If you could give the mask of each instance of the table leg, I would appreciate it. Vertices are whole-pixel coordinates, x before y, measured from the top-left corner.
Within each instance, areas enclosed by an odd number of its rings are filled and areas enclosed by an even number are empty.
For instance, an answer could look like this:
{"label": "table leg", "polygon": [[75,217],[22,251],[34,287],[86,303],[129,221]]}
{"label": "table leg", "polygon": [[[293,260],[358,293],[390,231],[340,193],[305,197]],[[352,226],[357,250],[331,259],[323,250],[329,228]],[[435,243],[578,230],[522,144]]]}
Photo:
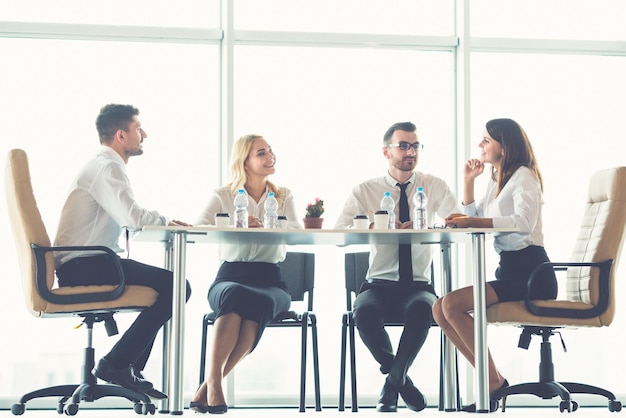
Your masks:
{"label": "table leg", "polygon": [[484,233],[472,233],[472,251],[474,259],[473,284],[474,312],[475,361],[476,405],[476,412],[481,413],[489,413],[488,372],[487,328],[486,313],[485,258],[485,237]]}
{"label": "table leg", "polygon": [[170,396],[171,406],[171,414],[176,415],[182,415],[184,408],[182,404],[183,400],[182,376],[183,370],[183,349],[185,317],[186,289],[186,245],[187,235],[185,231],[173,231],[173,266],[174,286],[171,325],[171,390]]}
{"label": "table leg", "polygon": [[[162,330],[163,339],[162,344],[162,390],[167,394],[171,393],[170,389],[171,373],[171,324],[170,320],[163,325]],[[172,241],[164,241],[164,268],[168,270],[172,270]],[[159,413],[170,413],[170,399],[168,398],[160,401]]]}
{"label": "table leg", "polygon": [[[442,332],[441,337],[443,377],[443,405],[439,405],[439,410],[443,410],[447,412],[455,411],[461,406],[457,404],[458,395],[457,394],[457,383],[458,379],[457,372],[457,351],[453,344],[451,344],[446,335]],[[441,255],[441,272],[442,276],[441,285],[441,294],[442,296],[448,293],[452,290],[451,261],[451,244],[447,242],[440,243]]]}

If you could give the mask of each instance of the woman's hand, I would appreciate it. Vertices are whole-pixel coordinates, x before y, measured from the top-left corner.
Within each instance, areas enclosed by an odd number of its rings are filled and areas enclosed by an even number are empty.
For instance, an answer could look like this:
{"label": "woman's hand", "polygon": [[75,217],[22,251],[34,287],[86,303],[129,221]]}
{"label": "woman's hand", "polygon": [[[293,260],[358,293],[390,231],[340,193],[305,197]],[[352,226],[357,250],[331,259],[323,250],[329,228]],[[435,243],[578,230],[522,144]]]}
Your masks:
{"label": "woman's hand", "polygon": [[484,170],[484,163],[479,159],[470,159],[465,163],[463,173],[464,179],[468,180],[472,180],[482,174]]}
{"label": "woman's hand", "polygon": [[465,228],[470,227],[470,217],[464,214],[458,213],[454,213],[445,218],[445,222],[446,226],[454,228]]}
{"label": "woman's hand", "polygon": [[248,227],[251,228],[263,228],[263,224],[261,220],[254,216],[250,215],[248,218]]}

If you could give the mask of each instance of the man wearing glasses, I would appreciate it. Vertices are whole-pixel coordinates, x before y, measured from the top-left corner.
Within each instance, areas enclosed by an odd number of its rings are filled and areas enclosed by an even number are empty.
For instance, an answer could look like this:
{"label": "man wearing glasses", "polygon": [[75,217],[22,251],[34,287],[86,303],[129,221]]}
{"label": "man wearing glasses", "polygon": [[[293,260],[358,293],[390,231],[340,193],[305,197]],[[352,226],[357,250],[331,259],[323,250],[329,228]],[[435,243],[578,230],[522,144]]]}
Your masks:
{"label": "man wearing glasses", "polygon": [[[425,341],[432,322],[432,306],[437,297],[431,282],[432,246],[403,244],[398,246],[386,245],[372,245],[370,249],[369,266],[367,278],[354,302],[353,314],[360,337],[380,366],[381,372],[387,375],[377,406],[378,412],[396,412],[399,395],[411,410],[420,411],[426,407],[426,399],[408,376],[407,372]],[[444,181],[431,175],[415,171],[420,150],[424,147],[418,141],[415,124],[408,122],[400,122],[392,125],[384,135],[382,153],[390,165],[385,176],[368,180],[356,186],[352,191],[334,228],[350,228],[355,215],[369,214],[378,209],[384,193],[389,191],[395,202],[395,229],[413,229],[413,222],[410,217],[413,207],[413,200],[417,187],[422,187],[428,197],[427,211],[428,225],[433,226],[434,213],[443,219],[452,213],[460,213],[455,196]],[[404,328],[395,354],[388,334],[383,325],[387,322],[404,322]]]}

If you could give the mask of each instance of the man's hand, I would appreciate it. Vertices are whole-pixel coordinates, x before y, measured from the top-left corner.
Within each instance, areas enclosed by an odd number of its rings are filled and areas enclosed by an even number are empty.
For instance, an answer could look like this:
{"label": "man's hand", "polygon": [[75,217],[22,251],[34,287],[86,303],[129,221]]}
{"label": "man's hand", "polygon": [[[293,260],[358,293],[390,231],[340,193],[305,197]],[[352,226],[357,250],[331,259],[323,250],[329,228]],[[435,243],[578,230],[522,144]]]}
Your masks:
{"label": "man's hand", "polygon": [[185,222],[173,219],[168,224],[168,226],[182,226],[189,227],[194,226]]}
{"label": "man's hand", "polygon": [[411,220],[403,222],[402,223],[396,220],[396,229],[413,229],[413,221]]}

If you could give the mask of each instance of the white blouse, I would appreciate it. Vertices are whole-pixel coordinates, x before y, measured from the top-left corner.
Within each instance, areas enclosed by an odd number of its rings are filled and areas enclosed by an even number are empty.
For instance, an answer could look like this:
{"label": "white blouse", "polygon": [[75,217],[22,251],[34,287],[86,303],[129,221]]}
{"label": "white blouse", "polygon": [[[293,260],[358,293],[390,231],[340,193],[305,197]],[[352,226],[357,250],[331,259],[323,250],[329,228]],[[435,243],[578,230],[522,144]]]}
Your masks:
{"label": "white blouse", "polygon": [[512,227],[520,228],[520,232],[495,236],[494,241],[495,250],[499,253],[503,251],[515,251],[523,249],[531,245],[543,246],[542,219],[542,213],[543,197],[540,182],[533,174],[529,168],[522,166],[515,171],[498,196],[496,198],[497,183],[490,179],[485,195],[479,203],[474,202],[463,207],[466,215],[493,218],[493,228]]}
{"label": "white blouse", "polygon": [[[236,262],[259,262],[278,263],[285,259],[286,245],[271,245],[240,243],[238,244],[223,244],[219,246],[219,257],[221,261]],[[215,213],[225,212],[231,214],[231,222],[235,210],[234,203],[234,196],[229,187],[225,186],[214,191],[210,197],[207,205],[194,225],[215,225]],[[301,228],[297,215],[293,196],[290,190],[286,188],[280,188],[284,197],[283,201],[279,202],[278,215],[283,215],[287,217],[287,228]],[[267,198],[267,189],[258,203],[248,195],[248,214],[260,219],[264,218],[264,204]]]}

